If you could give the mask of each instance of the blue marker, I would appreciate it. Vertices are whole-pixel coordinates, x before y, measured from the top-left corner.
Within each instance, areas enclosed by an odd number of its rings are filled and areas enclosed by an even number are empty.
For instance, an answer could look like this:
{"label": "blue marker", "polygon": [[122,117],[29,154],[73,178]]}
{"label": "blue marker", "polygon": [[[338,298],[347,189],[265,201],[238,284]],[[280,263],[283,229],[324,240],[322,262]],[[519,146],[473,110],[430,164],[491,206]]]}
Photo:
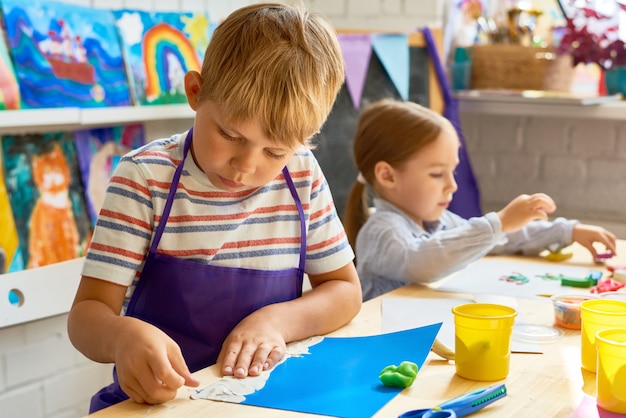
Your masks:
{"label": "blue marker", "polygon": [[507,391],[504,384],[497,385],[480,389],[470,392],[449,400],[431,409],[421,409],[408,411],[400,415],[399,418],[460,418],[471,414],[479,410],[501,398],[506,396]]}

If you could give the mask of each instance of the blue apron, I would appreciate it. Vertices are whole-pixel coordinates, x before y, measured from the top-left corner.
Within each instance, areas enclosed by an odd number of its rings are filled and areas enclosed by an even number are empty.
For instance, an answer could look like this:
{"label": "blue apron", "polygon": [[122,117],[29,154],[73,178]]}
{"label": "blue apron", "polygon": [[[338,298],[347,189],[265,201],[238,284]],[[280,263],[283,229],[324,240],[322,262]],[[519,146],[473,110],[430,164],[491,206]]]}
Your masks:
{"label": "blue apron", "polygon": [[[126,315],[138,318],[156,326],[178,343],[189,369],[193,372],[215,363],[223,342],[235,326],[248,315],[266,305],[292,300],[301,296],[306,253],[306,223],[301,203],[287,167],[283,168],[283,174],[299,212],[301,241],[298,267],[281,270],[259,270],[218,266],[173,257],[157,253],[157,248],[166,225],[186,158],[192,141],[193,132],[191,128],[185,140],[183,157],[175,172],[161,220],[158,226],[139,280],[128,306]],[[115,367],[113,373],[114,383],[100,390],[91,398],[90,413],[120,402],[129,398],[120,388]]]}
{"label": "blue apron", "polygon": [[455,128],[461,144],[459,151],[459,164],[455,172],[455,177],[458,187],[449,206],[449,210],[466,219],[473,217],[477,217],[482,216],[479,188],[473,172],[467,151],[466,142],[462,130],[457,101],[452,95],[451,89],[434,40],[430,29],[424,27],[423,32],[430,59],[437,75],[444,102],[443,116],[447,118]]}

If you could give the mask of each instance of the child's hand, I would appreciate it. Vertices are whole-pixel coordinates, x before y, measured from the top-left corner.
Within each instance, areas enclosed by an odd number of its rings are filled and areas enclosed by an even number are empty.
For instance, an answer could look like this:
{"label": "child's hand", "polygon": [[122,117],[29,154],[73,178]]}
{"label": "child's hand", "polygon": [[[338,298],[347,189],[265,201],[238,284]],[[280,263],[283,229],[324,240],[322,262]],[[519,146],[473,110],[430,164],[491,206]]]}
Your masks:
{"label": "child's hand", "polygon": [[530,222],[537,219],[544,220],[548,220],[548,214],[552,213],[556,210],[556,206],[554,202],[548,195],[541,193],[530,195],[522,194],[514,199],[504,208],[498,212],[502,226],[502,231],[506,233],[510,232],[514,232],[520,229]]}
{"label": "child's hand", "polygon": [[598,255],[596,250],[592,244],[596,242],[603,244],[607,251],[616,254],[616,236],[612,233],[601,227],[592,225],[578,224],[573,227],[572,237],[573,241],[577,242],[589,250],[593,256],[594,260],[596,260]]}
{"label": "child's hand", "polygon": [[286,345],[285,338],[266,316],[264,316],[261,309],[246,318],[235,327],[224,342],[218,359],[223,375],[241,378],[260,375],[262,371],[270,369],[276,365],[283,357],[286,351]]}
{"label": "child's hand", "polygon": [[178,389],[184,385],[196,387],[200,384],[189,372],[179,347],[171,338],[154,326],[130,317],[125,317],[130,320],[117,340],[115,358],[118,377],[121,388],[132,400],[138,403],[157,404],[171,400],[175,397]]}

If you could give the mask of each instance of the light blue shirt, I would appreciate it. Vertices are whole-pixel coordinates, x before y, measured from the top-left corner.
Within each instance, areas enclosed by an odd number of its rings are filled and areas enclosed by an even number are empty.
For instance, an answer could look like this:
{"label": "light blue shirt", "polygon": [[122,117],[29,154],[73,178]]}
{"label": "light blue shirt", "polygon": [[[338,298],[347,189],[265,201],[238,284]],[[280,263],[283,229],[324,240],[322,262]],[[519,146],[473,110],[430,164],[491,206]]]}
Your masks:
{"label": "light blue shirt", "polygon": [[535,255],[548,248],[554,250],[571,244],[573,227],[578,221],[558,218],[553,221],[533,221],[519,231],[512,233],[504,233],[498,215],[493,211],[481,217],[466,219],[446,210],[438,221],[426,223],[426,230],[414,222],[398,208],[383,199],[374,199],[375,211],[359,231],[356,241],[356,263],[363,290],[364,301],[410,283],[431,283],[464,268],[470,263],[488,254],[514,254]]}

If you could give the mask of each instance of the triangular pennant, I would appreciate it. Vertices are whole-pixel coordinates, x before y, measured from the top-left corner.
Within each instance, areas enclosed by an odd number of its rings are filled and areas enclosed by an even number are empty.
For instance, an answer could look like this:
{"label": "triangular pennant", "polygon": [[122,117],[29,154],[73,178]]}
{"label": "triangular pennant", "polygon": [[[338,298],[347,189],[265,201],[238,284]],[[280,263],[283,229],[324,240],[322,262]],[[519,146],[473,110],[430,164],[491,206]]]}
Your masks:
{"label": "triangular pennant", "polygon": [[372,42],[370,34],[338,34],[338,38],[342,53],[345,65],[346,77],[346,84],[355,109],[359,109],[372,49]]}
{"label": "triangular pennant", "polygon": [[409,67],[410,69],[408,38],[406,34],[375,34],[372,38],[372,45],[374,50],[381,62],[394,85],[403,99],[408,101],[409,89]]}

